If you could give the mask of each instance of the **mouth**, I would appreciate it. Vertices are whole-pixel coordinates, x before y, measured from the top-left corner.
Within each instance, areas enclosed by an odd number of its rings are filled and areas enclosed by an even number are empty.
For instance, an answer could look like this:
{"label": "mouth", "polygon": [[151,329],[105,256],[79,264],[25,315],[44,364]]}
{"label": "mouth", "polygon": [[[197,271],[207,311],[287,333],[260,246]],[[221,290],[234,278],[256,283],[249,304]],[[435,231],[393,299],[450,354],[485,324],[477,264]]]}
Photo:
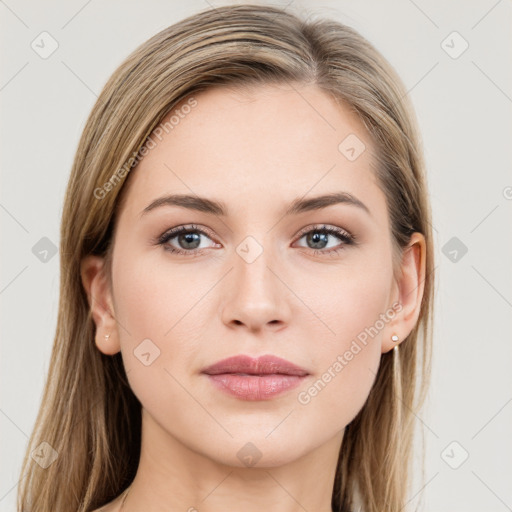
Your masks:
{"label": "mouth", "polygon": [[308,371],[284,359],[271,355],[266,355],[255,358],[243,355],[238,355],[218,362],[202,370],[212,384],[218,389],[241,400],[269,400],[296,387],[309,375]]}

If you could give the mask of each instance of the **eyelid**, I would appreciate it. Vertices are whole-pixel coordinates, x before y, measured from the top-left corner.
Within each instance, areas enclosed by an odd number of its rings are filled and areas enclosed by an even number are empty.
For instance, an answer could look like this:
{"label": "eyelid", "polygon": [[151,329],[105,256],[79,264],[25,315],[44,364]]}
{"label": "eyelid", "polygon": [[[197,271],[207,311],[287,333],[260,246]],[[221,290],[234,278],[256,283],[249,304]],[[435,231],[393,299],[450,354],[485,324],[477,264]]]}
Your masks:
{"label": "eyelid", "polygon": [[212,231],[206,227],[200,226],[196,224],[186,224],[182,225],[179,225],[164,231],[161,235],[157,236],[155,242],[161,242],[167,238],[175,234],[178,234],[184,231],[199,232],[207,236],[212,239],[216,238],[215,237]]}
{"label": "eyelid", "polygon": [[[155,241],[161,241],[175,233],[179,233],[186,230],[191,231],[197,231],[208,236],[209,238],[214,239],[215,237],[212,231],[208,228],[194,224],[186,224],[182,225],[176,226],[167,230],[159,236],[157,237]],[[350,239],[355,240],[355,236],[343,228],[326,224],[313,224],[303,228],[295,235],[294,239],[299,239],[303,236],[311,231],[315,230],[319,231],[333,229]]]}
{"label": "eyelid", "polygon": [[338,235],[344,235],[353,241],[355,240],[355,236],[343,228],[336,226],[328,224],[314,224],[301,229],[297,235],[296,235],[299,239],[303,236],[311,231],[336,230]]}
{"label": "eyelid", "polygon": [[[340,242],[339,247],[326,250],[314,249],[309,248],[309,250],[322,255],[335,254],[342,250],[347,246],[353,246],[357,245],[357,237],[341,227],[323,223],[325,224],[316,224],[307,226],[301,229],[295,236],[295,243],[309,233],[315,231],[324,232],[337,238]],[[176,226],[167,230],[152,241],[156,245],[166,246],[170,239],[174,238],[180,234],[185,232],[197,232],[211,239],[217,246],[218,244],[210,229],[196,224],[186,224]],[[194,249],[189,251],[171,246],[171,249],[163,247],[172,253],[176,253],[185,256],[200,256],[205,250],[205,248],[199,249]]]}

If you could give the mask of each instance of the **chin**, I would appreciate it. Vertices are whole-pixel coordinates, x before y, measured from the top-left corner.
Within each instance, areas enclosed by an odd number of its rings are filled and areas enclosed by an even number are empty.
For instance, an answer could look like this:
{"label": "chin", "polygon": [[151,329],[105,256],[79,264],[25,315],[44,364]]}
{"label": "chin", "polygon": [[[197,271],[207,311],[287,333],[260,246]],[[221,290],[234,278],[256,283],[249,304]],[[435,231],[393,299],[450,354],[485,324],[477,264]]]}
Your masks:
{"label": "chin", "polygon": [[[287,437],[289,442],[284,443],[282,437],[271,438],[273,437],[265,438],[269,431],[265,429],[265,433],[254,431],[252,435],[246,431],[243,436],[236,436],[234,433],[234,438],[225,443],[213,442],[218,451],[210,454],[209,458],[216,462],[227,466],[239,468],[254,468],[258,469],[279,467],[290,463],[300,457],[307,451],[307,447],[302,443],[295,443],[291,437]],[[302,450],[297,450],[297,446],[301,446]]]}

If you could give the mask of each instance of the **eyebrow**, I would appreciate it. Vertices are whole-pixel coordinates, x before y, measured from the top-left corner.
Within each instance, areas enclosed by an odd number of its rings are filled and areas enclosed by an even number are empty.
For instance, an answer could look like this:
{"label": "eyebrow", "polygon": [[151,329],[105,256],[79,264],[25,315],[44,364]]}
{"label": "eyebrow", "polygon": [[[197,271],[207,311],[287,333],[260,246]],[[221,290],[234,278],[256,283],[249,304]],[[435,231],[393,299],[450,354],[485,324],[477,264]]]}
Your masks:
{"label": "eyebrow", "polygon": [[[140,214],[141,217],[154,209],[165,206],[176,206],[218,216],[226,216],[228,210],[226,206],[222,201],[218,201],[194,195],[180,194],[173,194],[164,196],[156,199],[149,204]],[[350,193],[346,192],[336,192],[307,199],[299,198],[292,201],[284,213],[284,216],[294,215],[306,212],[322,209],[337,204],[345,204],[357,207],[371,215],[370,211],[366,205]]]}

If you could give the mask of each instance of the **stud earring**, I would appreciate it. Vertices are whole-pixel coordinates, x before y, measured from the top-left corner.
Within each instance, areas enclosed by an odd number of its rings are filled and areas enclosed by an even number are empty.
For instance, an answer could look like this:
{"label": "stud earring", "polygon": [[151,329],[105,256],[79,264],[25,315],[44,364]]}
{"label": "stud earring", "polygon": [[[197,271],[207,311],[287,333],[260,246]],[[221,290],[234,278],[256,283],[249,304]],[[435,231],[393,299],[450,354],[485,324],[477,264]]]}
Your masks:
{"label": "stud earring", "polygon": [[398,335],[395,334],[391,336],[391,340],[394,342],[398,342],[399,340],[399,339]]}
{"label": "stud earring", "polygon": [[105,340],[108,341],[110,337],[110,334],[106,334],[105,336]]}

